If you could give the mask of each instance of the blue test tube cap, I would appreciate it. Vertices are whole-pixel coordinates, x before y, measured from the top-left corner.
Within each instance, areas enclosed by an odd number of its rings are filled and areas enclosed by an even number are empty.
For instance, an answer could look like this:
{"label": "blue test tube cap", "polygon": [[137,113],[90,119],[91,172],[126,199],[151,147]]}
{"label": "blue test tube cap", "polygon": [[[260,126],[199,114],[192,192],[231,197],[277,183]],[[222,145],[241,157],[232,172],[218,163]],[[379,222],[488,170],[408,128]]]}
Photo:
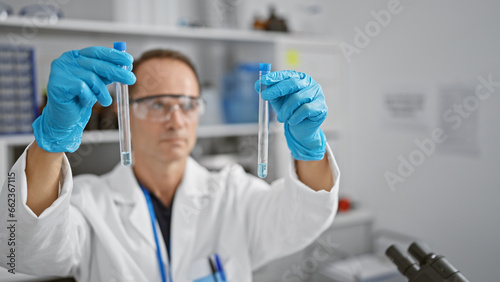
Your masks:
{"label": "blue test tube cap", "polygon": [[114,42],[113,45],[114,49],[121,51],[126,51],[126,42]]}
{"label": "blue test tube cap", "polygon": [[259,63],[259,71],[263,71],[267,72],[271,71],[271,64],[269,63]]}

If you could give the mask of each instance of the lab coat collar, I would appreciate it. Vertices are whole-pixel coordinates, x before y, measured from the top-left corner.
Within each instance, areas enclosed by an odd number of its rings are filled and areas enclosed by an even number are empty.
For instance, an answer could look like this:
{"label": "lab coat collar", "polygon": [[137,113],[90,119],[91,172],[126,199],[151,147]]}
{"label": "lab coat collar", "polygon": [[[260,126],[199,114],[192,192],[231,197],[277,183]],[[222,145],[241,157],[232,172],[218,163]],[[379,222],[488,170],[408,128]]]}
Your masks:
{"label": "lab coat collar", "polygon": [[[137,203],[138,195],[142,195],[142,193],[138,182],[134,174],[132,167],[127,167],[120,164],[117,164],[114,169],[110,172],[109,179],[113,195],[116,201],[125,204],[133,204]],[[177,187],[176,195],[182,193],[189,197],[202,197],[207,193],[203,193],[206,189],[207,181],[209,174],[208,170],[200,165],[193,159],[190,156],[187,161],[185,173],[178,188]]]}
{"label": "lab coat collar", "polygon": [[145,199],[138,182],[134,174],[132,167],[128,166],[129,167],[124,166],[119,163],[115,167],[110,173],[107,182],[109,180],[108,187],[111,187],[111,191],[116,205],[131,205],[131,211],[129,217],[130,223],[134,228],[143,238],[154,251],[156,249],[156,245],[149,215],[149,211]]}
{"label": "lab coat collar", "polygon": [[[190,157],[187,161],[185,173],[175,195],[175,199],[172,212],[172,229],[171,240],[172,270],[174,274],[185,272],[179,267],[188,265],[192,258],[192,250],[197,230],[199,215],[207,204],[207,191],[210,180],[210,172]],[[110,174],[108,179],[115,202],[122,204],[133,204],[130,220],[135,229],[140,233],[152,248],[156,248],[154,237],[149,219],[149,213],[145,199],[137,180],[131,167],[126,167],[118,164]],[[177,246],[184,246],[183,249],[178,249]]]}
{"label": "lab coat collar", "polygon": [[190,157],[189,157],[187,161],[186,168],[184,175],[180,184],[176,192],[176,194],[180,192],[184,194],[189,197],[203,197],[205,194],[207,182],[209,177],[209,173],[207,169],[203,167]]}
{"label": "lab coat collar", "polygon": [[108,187],[111,187],[112,193],[114,198],[116,202],[123,204],[133,204],[137,203],[137,200],[142,193],[138,182],[134,174],[133,170],[131,166],[124,166],[119,163],[115,167],[111,172],[108,179],[109,183]]}

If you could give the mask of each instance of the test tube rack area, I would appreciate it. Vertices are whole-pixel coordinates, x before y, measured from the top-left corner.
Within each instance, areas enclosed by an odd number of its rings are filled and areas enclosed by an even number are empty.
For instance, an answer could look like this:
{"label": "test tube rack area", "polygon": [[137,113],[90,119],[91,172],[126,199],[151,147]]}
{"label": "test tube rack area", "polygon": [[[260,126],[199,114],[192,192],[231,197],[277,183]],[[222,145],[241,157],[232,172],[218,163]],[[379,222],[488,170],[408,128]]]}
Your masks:
{"label": "test tube rack area", "polygon": [[0,45],[0,134],[5,135],[5,134],[28,133],[33,131],[31,125],[38,114],[36,99],[36,88],[34,48],[23,46]]}

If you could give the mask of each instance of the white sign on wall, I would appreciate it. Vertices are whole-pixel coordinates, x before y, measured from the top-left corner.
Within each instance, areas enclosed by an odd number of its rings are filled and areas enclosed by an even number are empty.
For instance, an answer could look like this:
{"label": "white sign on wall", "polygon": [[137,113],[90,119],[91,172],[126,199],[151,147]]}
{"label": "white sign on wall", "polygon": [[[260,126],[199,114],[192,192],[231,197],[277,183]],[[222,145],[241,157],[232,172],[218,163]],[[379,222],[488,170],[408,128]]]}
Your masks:
{"label": "white sign on wall", "polygon": [[421,129],[427,127],[426,106],[427,103],[425,94],[417,92],[407,92],[409,93],[400,92],[398,93],[388,93],[383,96],[383,121],[387,126],[408,129]]}

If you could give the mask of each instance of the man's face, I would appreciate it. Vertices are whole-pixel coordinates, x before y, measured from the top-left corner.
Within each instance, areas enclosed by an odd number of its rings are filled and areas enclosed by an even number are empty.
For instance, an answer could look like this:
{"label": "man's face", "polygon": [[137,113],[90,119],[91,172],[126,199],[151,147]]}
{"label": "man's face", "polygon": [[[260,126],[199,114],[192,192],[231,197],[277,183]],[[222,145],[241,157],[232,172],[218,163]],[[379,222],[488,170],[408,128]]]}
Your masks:
{"label": "man's face", "polygon": [[[142,160],[147,161],[155,159],[164,162],[169,162],[182,160],[188,157],[196,142],[196,131],[198,123],[198,116],[190,117],[185,115],[182,110],[177,109],[170,112],[170,118],[165,121],[152,120],[147,118],[140,118],[132,108],[134,106],[132,102],[130,111],[131,119],[131,133],[133,149],[136,160]],[[137,79],[135,90],[131,99],[136,99],[164,94],[177,95],[184,95],[192,97],[199,97],[199,90],[195,74],[186,64],[180,61],[166,58],[155,58],[143,62],[135,71]]]}

